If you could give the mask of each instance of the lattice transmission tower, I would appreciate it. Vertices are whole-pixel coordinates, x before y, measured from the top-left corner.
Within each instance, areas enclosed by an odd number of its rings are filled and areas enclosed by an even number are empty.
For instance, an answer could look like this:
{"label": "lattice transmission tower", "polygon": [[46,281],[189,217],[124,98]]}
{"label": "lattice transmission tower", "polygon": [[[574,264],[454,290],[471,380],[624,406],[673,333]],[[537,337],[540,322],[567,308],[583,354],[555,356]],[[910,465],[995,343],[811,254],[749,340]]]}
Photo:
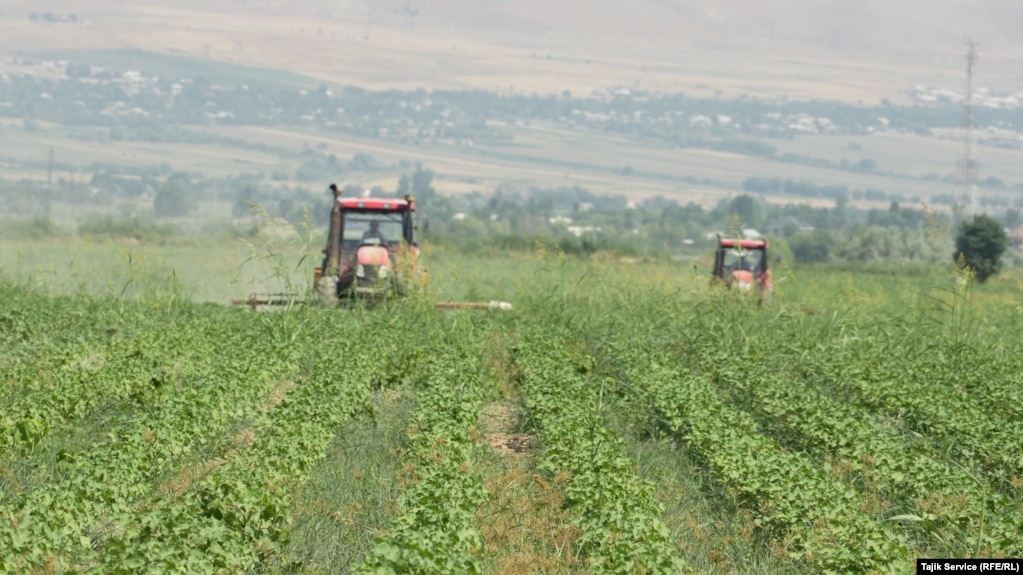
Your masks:
{"label": "lattice transmission tower", "polygon": [[978,189],[979,173],[979,165],[977,159],[977,148],[975,139],[976,121],[973,93],[973,79],[975,65],[978,59],[977,45],[971,38],[966,40],[967,48],[967,69],[965,90],[963,100],[963,115],[961,129],[961,145],[957,165],[956,189],[955,200],[957,205],[965,208],[964,216],[971,216],[979,213]]}

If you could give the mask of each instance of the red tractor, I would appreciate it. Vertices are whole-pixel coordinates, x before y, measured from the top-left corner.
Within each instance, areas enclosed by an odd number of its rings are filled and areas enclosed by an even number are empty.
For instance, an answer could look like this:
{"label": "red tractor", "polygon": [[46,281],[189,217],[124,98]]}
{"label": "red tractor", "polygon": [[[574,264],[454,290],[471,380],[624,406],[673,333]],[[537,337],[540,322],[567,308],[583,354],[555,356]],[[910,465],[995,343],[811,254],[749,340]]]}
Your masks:
{"label": "red tractor", "polygon": [[[417,242],[414,215],[416,207],[414,198],[409,195],[399,198],[341,197],[341,190],[334,184],[330,185],[333,197],[327,241],[322,264],[314,270],[313,293],[315,300],[329,305],[359,297],[375,300],[390,295],[406,296],[413,287],[426,287],[427,274],[419,266],[420,250]],[[269,306],[288,306],[305,303],[306,299],[299,294],[277,293],[273,294],[252,294],[245,300],[232,300],[235,305],[246,305],[256,311]],[[512,310],[510,302],[491,301],[487,302],[435,302],[438,309]]]}
{"label": "red tractor", "polygon": [[764,239],[755,240],[751,239],[726,239],[719,236],[715,258],[713,276],[727,286],[735,286],[741,289],[755,289],[761,292],[770,292],[772,288],[771,275],[768,269],[768,241]]}
{"label": "red tractor", "polygon": [[390,294],[403,295],[412,281],[419,276],[419,249],[416,240],[416,228],[414,220],[415,199],[408,195],[401,199],[360,197],[342,198],[341,192],[334,183],[329,187],[334,196],[325,255],[322,265],[314,270],[314,289],[317,297],[328,300],[359,296],[382,296]]}

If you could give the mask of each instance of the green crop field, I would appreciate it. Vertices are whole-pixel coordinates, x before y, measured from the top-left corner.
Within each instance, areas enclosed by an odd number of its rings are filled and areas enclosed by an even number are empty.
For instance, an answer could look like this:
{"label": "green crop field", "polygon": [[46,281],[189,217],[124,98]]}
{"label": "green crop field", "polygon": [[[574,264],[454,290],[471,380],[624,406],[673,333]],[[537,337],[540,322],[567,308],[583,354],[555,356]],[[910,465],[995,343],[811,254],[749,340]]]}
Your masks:
{"label": "green crop field", "polygon": [[[222,304],[251,291],[304,288],[310,263],[300,245],[138,246],[96,243],[21,242],[0,248],[0,573],[909,573],[916,557],[994,557],[1023,555],[1023,415],[1020,274],[1012,269],[978,287],[952,267],[906,269],[775,268],[776,290],[769,302],[711,285],[704,265],[610,257],[570,258],[540,244],[532,254],[461,253],[451,247],[426,245],[429,290],[398,301],[334,308],[297,305],[262,314]],[[434,300],[512,301],[511,311],[436,310]]]}
{"label": "green crop field", "polygon": [[[164,2],[6,0],[0,19],[0,176],[5,202],[0,241],[0,575],[107,574],[428,575],[614,574],[817,575],[913,573],[917,557],[1023,557],[1023,270],[1014,251],[1008,269],[975,286],[967,270],[922,262],[953,248],[943,216],[968,182],[954,183],[964,143],[950,90],[963,87],[962,25],[991,21],[972,33],[983,48],[975,78],[980,202],[1011,229],[1020,223],[1020,36],[1010,24],[1023,14],[1007,0],[935,3],[931,10],[894,2],[757,3],[746,0],[581,2],[431,0]],[[421,219],[424,281],[403,297],[334,307],[304,302],[326,238],[317,210],[331,181],[350,192],[363,188],[449,199]],[[765,297],[712,283],[703,244],[724,228],[742,230],[783,226],[773,250],[773,292]],[[831,252],[830,265],[788,265],[800,244]],[[791,212],[818,230],[774,217],[791,201],[835,210]],[[294,294],[284,305],[255,309],[242,304],[250,294]],[[446,309],[441,302],[481,302],[475,309]],[[568,237],[568,214],[583,234]]]}

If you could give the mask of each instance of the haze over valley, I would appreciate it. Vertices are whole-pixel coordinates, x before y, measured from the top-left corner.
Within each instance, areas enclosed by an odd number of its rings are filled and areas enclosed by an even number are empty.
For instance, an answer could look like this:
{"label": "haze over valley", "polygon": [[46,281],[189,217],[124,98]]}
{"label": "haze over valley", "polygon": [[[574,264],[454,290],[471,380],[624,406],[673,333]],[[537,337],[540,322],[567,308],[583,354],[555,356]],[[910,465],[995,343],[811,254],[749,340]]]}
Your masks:
{"label": "haze over valley", "polygon": [[[979,167],[974,201],[986,211],[1009,216],[1023,204],[1023,75],[1023,34],[1010,24],[1023,20],[1023,4],[1000,0],[769,2],[639,0],[634,2],[417,0],[160,2],[156,1],[30,2],[17,0],[0,9],[0,155],[10,214],[21,219],[42,213],[69,227],[92,211],[133,216],[153,214],[153,201],[173,173],[190,191],[192,217],[231,218],[249,198],[293,214],[320,196],[331,181],[390,194],[418,169],[437,193],[456,200],[442,216],[484,209],[485,198],[556,194],[550,218],[604,196],[631,207],[653,200],[714,209],[739,194],[752,194],[763,206],[797,204],[823,210],[847,204],[861,213],[901,206],[954,215],[969,202],[961,175],[967,37],[979,44],[974,79],[975,125],[972,156]],[[109,183],[119,178],[140,182],[135,193]]]}

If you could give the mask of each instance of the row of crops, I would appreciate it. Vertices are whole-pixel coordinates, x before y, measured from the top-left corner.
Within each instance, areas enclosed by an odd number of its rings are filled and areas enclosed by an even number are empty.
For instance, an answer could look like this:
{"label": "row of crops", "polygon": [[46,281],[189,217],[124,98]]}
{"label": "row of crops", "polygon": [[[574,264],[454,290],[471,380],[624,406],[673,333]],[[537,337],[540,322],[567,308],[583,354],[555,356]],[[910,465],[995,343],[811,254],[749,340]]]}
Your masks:
{"label": "row of crops", "polygon": [[[972,307],[969,294],[953,293],[952,305],[895,310],[873,302],[826,313],[806,313],[726,294],[649,286],[592,286],[579,277],[522,295],[514,313],[439,312],[419,300],[344,309],[304,308],[264,314],[182,302],[45,296],[11,284],[0,288],[0,573],[837,573],[906,573],[918,558],[1023,556],[1023,409],[1020,405],[1023,364],[1009,307]],[[486,423],[493,412],[501,413],[500,424]]]}

